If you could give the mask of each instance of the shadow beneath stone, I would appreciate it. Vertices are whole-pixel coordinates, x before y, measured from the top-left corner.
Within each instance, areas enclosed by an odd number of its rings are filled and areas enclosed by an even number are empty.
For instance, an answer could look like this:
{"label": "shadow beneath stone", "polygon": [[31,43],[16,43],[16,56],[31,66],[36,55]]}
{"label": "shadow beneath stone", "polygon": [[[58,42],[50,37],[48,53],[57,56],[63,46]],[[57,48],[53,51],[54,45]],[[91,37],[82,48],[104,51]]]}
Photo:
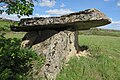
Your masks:
{"label": "shadow beneath stone", "polygon": [[79,46],[79,50],[77,50],[76,56],[78,57],[82,56],[86,57],[87,56],[91,56],[90,52],[88,51],[89,47],[86,45],[81,45],[83,46]]}
{"label": "shadow beneath stone", "polygon": [[81,45],[83,46],[79,46],[79,50],[82,51],[86,50],[87,51],[89,47],[86,45]]}
{"label": "shadow beneath stone", "polygon": [[41,31],[33,31],[29,32],[24,36],[22,40],[21,47],[26,48],[31,48],[33,44],[34,45],[40,43],[46,40],[59,32],[60,31],[50,30],[43,30]]}
{"label": "shadow beneath stone", "polygon": [[86,45],[84,45],[80,46],[79,44],[77,51],[77,55],[79,52],[88,51],[89,47]]}
{"label": "shadow beneath stone", "polygon": [[58,31],[52,30],[42,30],[44,31],[39,31],[39,34],[33,44],[34,45],[42,42],[46,40],[54,35],[58,33]]}

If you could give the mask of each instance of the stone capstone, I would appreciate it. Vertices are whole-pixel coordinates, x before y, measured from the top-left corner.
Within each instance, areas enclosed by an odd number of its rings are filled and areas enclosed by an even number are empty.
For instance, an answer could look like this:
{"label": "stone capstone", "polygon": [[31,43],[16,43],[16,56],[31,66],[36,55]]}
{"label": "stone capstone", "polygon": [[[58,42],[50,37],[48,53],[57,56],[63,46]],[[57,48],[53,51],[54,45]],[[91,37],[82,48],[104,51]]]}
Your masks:
{"label": "stone capstone", "polygon": [[21,19],[21,20],[18,27],[13,26],[13,27],[10,28],[14,31],[37,31],[45,29],[49,29],[61,31],[62,30],[70,30],[74,31],[79,30],[84,30],[89,29],[93,27],[97,27],[105,25],[111,23],[111,21],[108,17],[107,19],[107,16],[98,10],[96,9],[87,9],[87,10],[74,13],[68,14],[69,15],[65,15],[58,17],[47,17],[45,18],[41,17],[29,18]]}

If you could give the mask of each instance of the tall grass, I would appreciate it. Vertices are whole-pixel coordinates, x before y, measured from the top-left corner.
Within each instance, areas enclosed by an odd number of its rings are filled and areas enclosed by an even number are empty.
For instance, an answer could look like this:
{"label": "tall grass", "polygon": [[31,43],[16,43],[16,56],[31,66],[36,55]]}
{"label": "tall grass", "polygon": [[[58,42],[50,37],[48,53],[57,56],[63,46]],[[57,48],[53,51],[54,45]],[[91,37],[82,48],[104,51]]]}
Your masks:
{"label": "tall grass", "polygon": [[91,54],[91,56],[77,58],[75,57],[71,59],[68,63],[68,66],[64,66],[62,70],[59,75],[58,74],[57,80],[120,80],[120,57],[119,59],[120,55],[120,37],[99,36],[87,35],[80,35],[79,37],[79,41],[80,45],[87,45],[89,46],[89,50]]}

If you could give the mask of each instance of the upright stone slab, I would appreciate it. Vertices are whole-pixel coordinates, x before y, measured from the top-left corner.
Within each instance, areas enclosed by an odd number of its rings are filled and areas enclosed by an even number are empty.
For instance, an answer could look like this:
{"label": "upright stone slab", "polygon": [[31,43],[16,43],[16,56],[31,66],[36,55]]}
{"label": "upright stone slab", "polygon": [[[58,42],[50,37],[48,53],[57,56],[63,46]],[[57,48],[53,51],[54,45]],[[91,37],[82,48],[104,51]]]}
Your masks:
{"label": "upright stone slab", "polygon": [[14,26],[11,27],[11,30],[16,31],[26,31],[28,32],[23,39],[23,43],[22,41],[21,46],[23,48],[29,47],[27,48],[31,48],[37,52],[38,56],[41,54],[45,56],[46,58],[46,59],[45,63],[41,69],[39,69],[33,68],[32,80],[39,80],[40,77],[43,77],[43,80],[55,80],[57,75],[60,71],[62,67],[62,66],[65,62],[69,61],[70,57],[76,54],[76,51],[77,53],[79,49],[78,40],[78,31],[81,30],[89,29],[93,27],[96,27],[108,24],[111,22],[109,18],[107,18],[104,14],[99,11],[95,9],[87,9],[89,10],[82,11],[75,13],[70,14],[61,16],[61,17],[39,18],[21,19],[20,24],[18,27]]}
{"label": "upright stone slab", "polygon": [[[42,30],[44,31],[29,32],[27,33],[23,39],[24,39],[21,45],[21,47],[30,47],[40,55],[43,54],[45,57],[46,55],[46,60],[44,66],[42,67],[40,72],[39,73],[38,72],[36,69],[32,69],[34,70],[33,76],[33,80],[35,80],[39,78],[41,76],[45,78],[43,80],[46,78],[46,80],[55,80],[56,76],[60,71],[62,67],[62,63],[63,64],[68,61],[71,56],[75,55],[76,51],[75,45],[79,43],[75,42],[75,32],[64,30],[66,31],[60,31],[60,32],[53,30]],[[39,74],[36,75],[37,72]]]}

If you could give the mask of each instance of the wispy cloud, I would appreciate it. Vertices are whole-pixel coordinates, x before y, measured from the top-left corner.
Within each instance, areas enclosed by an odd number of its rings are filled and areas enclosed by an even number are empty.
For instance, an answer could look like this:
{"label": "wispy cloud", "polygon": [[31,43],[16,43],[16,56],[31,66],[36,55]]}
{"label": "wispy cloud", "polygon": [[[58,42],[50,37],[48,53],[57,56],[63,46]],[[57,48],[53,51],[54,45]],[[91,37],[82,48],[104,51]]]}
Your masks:
{"label": "wispy cloud", "polygon": [[34,14],[36,15],[26,16],[21,16],[20,20],[22,18],[27,18],[38,17],[51,17],[51,15],[46,15]]}
{"label": "wispy cloud", "polygon": [[112,21],[112,24],[119,25],[120,25],[120,21]]}
{"label": "wispy cloud", "polygon": [[103,0],[107,2],[107,1],[111,1],[109,0]]}
{"label": "wispy cloud", "polygon": [[120,6],[120,0],[118,0],[117,5],[118,6]]}
{"label": "wispy cloud", "polygon": [[4,12],[3,14],[0,14],[0,18],[12,20],[18,21],[19,19],[16,14],[10,15],[9,15]]}
{"label": "wispy cloud", "polygon": [[107,29],[120,30],[120,21],[112,21],[112,23],[108,25],[100,27],[100,28]]}
{"label": "wispy cloud", "polygon": [[71,13],[75,12],[69,9],[54,9],[52,10],[47,10],[46,13],[56,15],[61,15]]}
{"label": "wispy cloud", "polygon": [[42,7],[48,6],[46,7],[53,7],[55,5],[56,1],[54,0],[39,0],[41,1],[34,2],[34,4]]}
{"label": "wispy cloud", "polygon": [[66,5],[63,3],[59,6],[62,8]]}
{"label": "wispy cloud", "polygon": [[0,4],[0,10],[2,10],[6,8],[7,8],[7,4]]}
{"label": "wispy cloud", "polygon": [[0,18],[12,20],[18,21],[22,18],[26,18],[39,17],[51,17],[51,15],[42,15],[38,14],[27,16],[21,16],[21,18],[18,18],[16,14],[10,15],[8,15],[5,13],[1,14],[0,13]]}

